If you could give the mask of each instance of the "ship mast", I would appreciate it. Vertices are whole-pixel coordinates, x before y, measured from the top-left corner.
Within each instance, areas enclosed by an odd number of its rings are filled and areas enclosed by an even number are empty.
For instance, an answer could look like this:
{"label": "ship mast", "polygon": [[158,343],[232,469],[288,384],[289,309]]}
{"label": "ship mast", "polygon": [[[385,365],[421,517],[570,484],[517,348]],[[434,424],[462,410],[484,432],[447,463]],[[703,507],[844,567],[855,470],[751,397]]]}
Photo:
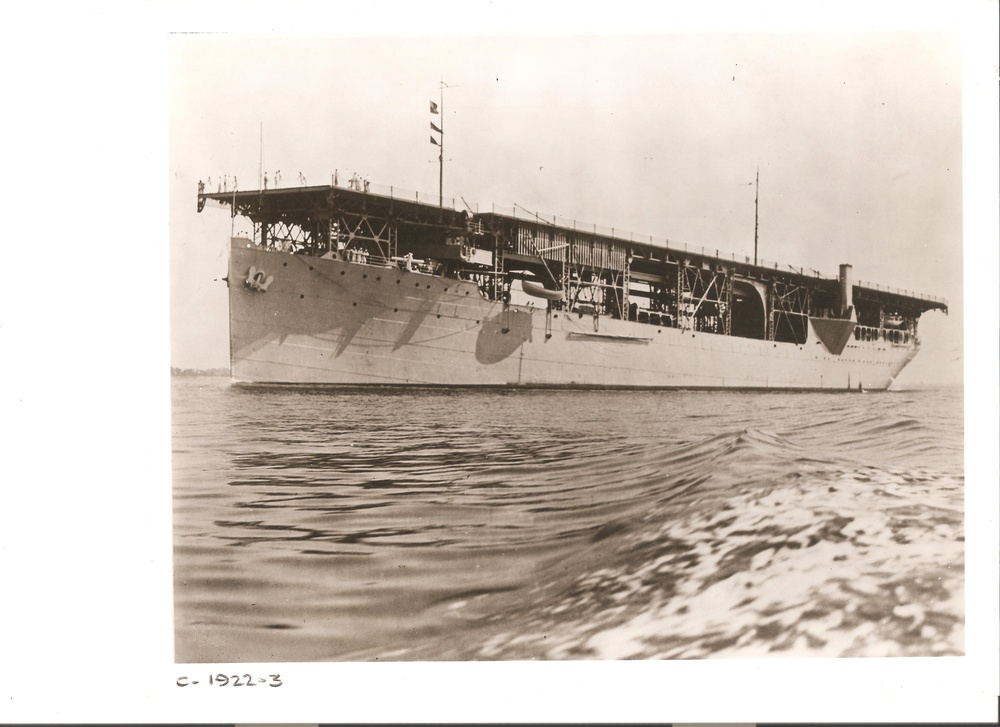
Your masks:
{"label": "ship mast", "polygon": [[447,86],[442,79],[439,94],[439,103],[430,102],[430,112],[431,114],[440,116],[439,122],[441,126],[436,125],[433,120],[430,123],[431,130],[437,132],[440,136],[440,141],[431,135],[429,142],[439,147],[439,222],[443,217],[443,169],[444,157],[443,153],[444,131],[443,88]]}

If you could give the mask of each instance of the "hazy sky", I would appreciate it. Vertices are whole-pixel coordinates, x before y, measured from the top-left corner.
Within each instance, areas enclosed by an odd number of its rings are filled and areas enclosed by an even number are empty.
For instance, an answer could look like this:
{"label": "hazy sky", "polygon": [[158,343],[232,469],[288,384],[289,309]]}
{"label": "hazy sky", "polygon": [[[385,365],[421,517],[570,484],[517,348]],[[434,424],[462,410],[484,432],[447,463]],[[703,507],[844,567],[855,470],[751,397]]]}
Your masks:
{"label": "hazy sky", "polygon": [[335,168],[342,180],[355,171],[377,184],[437,194],[436,148],[429,143],[429,99],[438,100],[441,79],[445,80],[445,197],[460,197],[482,209],[516,204],[530,210],[738,254],[753,253],[754,175],[760,167],[760,257],[805,266],[835,277],[840,262],[853,264],[855,278],[948,298],[951,314],[929,313],[920,321],[925,348],[901,381],[960,380],[962,341],[962,77],[960,37],[954,33],[703,33],[632,35],[268,36],[228,35],[175,36],[169,44],[172,364],[184,367],[228,366],[225,273],[230,220],[223,210],[195,213],[196,181],[225,174],[239,178],[241,188],[256,187],[262,123],[264,169],[293,185],[301,171],[310,184],[328,183]]}

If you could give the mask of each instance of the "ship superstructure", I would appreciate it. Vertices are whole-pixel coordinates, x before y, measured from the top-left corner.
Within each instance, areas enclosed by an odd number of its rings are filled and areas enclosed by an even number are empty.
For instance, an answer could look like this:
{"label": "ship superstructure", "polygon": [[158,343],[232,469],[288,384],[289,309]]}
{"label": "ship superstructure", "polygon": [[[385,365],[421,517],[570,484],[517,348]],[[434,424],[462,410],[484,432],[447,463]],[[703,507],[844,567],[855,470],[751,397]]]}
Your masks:
{"label": "ship superstructure", "polygon": [[843,264],[835,278],[819,272],[629,235],[516,210],[482,212],[385,188],[351,182],[350,189],[337,185],[210,193],[199,188],[198,211],[211,199],[253,222],[252,238],[232,238],[228,277],[232,376],[235,381],[356,385],[675,387],[724,387],[822,389],[885,389],[918,351],[917,319],[928,310],[948,311],[945,300],[853,281],[851,267]]}

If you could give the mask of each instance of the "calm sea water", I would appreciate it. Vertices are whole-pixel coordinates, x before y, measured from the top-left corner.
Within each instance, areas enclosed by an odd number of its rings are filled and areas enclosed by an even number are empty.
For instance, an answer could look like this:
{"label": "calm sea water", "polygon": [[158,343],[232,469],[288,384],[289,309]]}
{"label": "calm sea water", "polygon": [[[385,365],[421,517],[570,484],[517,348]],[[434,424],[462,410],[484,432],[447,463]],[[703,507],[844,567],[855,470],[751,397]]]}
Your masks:
{"label": "calm sea water", "polygon": [[951,655],[964,653],[963,427],[961,390],[923,390],[862,394],[838,393],[366,390],[232,386],[227,379],[178,377],[173,380],[176,659],[180,662],[360,660],[663,659],[745,656],[878,656]]}

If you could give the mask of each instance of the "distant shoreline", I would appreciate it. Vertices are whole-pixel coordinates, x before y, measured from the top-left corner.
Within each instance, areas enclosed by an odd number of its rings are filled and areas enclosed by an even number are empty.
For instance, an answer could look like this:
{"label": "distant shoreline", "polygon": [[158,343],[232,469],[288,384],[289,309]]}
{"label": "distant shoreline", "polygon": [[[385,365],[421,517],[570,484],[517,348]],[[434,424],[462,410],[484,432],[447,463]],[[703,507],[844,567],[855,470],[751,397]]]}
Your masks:
{"label": "distant shoreline", "polygon": [[194,376],[217,377],[227,377],[231,374],[228,368],[219,368],[199,369],[181,368],[172,366],[170,370],[171,376]]}

